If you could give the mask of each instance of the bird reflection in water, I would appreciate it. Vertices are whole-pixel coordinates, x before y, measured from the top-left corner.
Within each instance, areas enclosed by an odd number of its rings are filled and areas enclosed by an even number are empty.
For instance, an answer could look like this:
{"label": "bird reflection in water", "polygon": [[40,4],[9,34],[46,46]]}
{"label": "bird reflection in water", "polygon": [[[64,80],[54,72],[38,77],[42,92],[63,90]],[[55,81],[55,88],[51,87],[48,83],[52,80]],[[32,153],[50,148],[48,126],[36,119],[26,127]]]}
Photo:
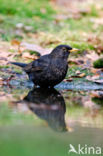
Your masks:
{"label": "bird reflection in water", "polygon": [[41,88],[34,88],[33,90],[29,92],[27,96],[22,100],[25,102],[26,102],[30,110],[34,113],[40,118],[44,120],[48,123],[48,127],[49,125],[53,130],[61,132],[66,131],[67,131],[65,121],[65,110],[66,112],[65,102],[63,96],[56,90],[52,88],[51,89],[49,88],[45,89]]}

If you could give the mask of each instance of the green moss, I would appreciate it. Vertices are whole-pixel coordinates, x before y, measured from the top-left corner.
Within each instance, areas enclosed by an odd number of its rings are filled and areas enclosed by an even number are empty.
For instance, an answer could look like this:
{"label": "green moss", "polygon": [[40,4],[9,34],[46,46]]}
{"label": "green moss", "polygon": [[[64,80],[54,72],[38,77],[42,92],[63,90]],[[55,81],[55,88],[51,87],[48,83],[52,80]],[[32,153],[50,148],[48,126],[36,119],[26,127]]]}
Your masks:
{"label": "green moss", "polygon": [[92,100],[93,102],[99,105],[103,106],[103,97],[99,98],[97,97],[93,97]]}
{"label": "green moss", "polygon": [[103,68],[103,58],[101,58],[99,59],[94,62],[93,63],[94,68]]}
{"label": "green moss", "polygon": [[93,45],[89,44],[85,42],[80,42],[70,41],[70,45],[78,49],[79,49],[81,50],[77,52],[80,53],[84,50],[88,50],[89,49],[93,50],[94,49]]}
{"label": "green moss", "polygon": [[0,69],[3,68],[9,68],[9,65],[0,65]]}
{"label": "green moss", "polygon": [[29,51],[29,52],[31,55],[35,55],[40,56],[40,54],[35,51],[31,51],[33,50]]}

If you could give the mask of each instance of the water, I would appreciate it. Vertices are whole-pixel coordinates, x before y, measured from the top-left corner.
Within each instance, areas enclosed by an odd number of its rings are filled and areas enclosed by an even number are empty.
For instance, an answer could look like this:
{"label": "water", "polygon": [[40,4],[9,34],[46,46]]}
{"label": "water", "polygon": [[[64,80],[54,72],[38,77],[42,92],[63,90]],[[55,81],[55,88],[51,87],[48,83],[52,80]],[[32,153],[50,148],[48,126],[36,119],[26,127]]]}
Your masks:
{"label": "water", "polygon": [[36,88],[32,89],[29,87],[23,87],[19,88],[14,86],[13,88],[8,87],[4,87],[0,89],[0,133],[0,155],[3,156],[19,156],[17,155],[24,156],[54,156],[52,155],[58,156],[79,155],[79,153],[76,154],[72,152],[68,153],[70,147],[70,143],[78,152],[78,144],[85,148],[83,151],[86,156],[90,154],[85,154],[86,149],[88,153],[88,147],[92,147],[95,148],[94,154],[91,151],[90,155],[97,155],[96,152],[96,147],[98,146],[103,150],[103,90],[86,90],[88,89],[76,90],[78,89],[72,90],[62,89],[62,87],[55,89],[44,89]]}

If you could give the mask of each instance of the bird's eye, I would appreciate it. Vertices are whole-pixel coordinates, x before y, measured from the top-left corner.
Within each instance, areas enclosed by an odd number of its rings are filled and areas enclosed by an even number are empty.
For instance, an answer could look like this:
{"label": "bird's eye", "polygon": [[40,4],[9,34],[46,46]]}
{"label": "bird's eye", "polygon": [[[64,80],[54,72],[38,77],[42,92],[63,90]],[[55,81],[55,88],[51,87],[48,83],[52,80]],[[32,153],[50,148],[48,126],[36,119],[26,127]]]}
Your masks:
{"label": "bird's eye", "polygon": [[67,51],[65,47],[62,48],[63,52],[66,52]]}

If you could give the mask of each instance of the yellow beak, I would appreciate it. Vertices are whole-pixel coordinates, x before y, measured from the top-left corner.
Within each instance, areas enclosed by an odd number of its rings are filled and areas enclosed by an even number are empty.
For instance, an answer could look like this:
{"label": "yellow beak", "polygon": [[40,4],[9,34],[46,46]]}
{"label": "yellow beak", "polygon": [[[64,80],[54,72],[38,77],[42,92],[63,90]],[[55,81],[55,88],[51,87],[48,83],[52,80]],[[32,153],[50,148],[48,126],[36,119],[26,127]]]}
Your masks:
{"label": "yellow beak", "polygon": [[71,52],[75,52],[79,51],[79,49],[73,48],[73,49],[68,51],[71,53]]}

